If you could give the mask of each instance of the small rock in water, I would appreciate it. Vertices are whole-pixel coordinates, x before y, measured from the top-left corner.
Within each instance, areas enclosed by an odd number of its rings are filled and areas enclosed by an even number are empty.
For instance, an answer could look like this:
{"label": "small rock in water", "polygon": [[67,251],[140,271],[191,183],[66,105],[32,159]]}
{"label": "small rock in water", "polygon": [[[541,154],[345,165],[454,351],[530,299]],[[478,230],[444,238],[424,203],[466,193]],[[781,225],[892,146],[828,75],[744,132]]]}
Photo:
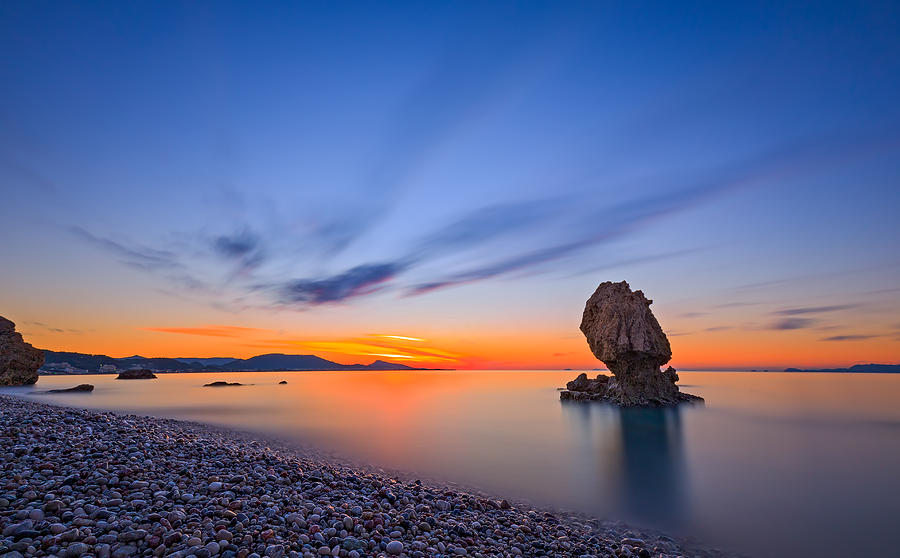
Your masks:
{"label": "small rock in water", "polygon": [[128,369],[130,370],[125,370],[119,373],[116,379],[122,380],[145,379],[157,379],[157,377],[150,369]]}
{"label": "small rock in water", "polygon": [[47,390],[47,393],[55,393],[78,392],[90,392],[94,390],[94,386],[90,384],[81,384],[70,388],[66,388],[56,389]]}

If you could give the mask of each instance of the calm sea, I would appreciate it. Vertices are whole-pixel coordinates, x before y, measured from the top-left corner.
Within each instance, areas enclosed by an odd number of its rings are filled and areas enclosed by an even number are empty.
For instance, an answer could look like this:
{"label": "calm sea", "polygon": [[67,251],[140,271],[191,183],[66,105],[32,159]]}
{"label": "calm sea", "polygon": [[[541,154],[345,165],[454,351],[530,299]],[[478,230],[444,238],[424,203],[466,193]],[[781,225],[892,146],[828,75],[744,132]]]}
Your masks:
{"label": "calm sea", "polygon": [[[556,390],[577,372],[551,371],[279,372],[215,374],[168,374],[151,381],[116,381],[113,376],[42,377],[35,388],[9,388],[2,390],[61,404],[195,420],[296,439],[373,465],[417,473],[427,478],[453,481],[510,498],[661,528],[755,556],[900,556],[900,375],[680,372],[682,389],[706,397],[707,405],[665,410],[618,410],[599,404],[561,403]],[[90,394],[43,394],[39,391],[84,382],[97,386]],[[249,386],[220,388],[201,387],[212,380],[238,381]]]}

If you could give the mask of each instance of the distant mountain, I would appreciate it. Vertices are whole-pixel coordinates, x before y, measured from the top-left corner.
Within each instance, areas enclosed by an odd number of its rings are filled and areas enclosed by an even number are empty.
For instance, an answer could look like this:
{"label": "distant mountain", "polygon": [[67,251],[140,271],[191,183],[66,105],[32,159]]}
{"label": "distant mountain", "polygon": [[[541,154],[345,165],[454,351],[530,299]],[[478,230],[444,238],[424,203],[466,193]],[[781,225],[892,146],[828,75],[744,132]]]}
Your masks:
{"label": "distant mountain", "polygon": [[206,366],[220,366],[238,360],[233,357],[213,357],[207,358],[185,357],[179,357],[174,359],[184,363],[197,363]]}
{"label": "distant mountain", "polygon": [[120,366],[120,361],[105,355],[96,355],[71,352],[60,352],[44,350],[45,356],[45,365],[57,363],[67,363],[74,368],[94,371],[99,370],[101,366],[105,365]]}
{"label": "distant mountain", "polygon": [[823,372],[866,373],[900,373],[900,364],[861,364],[859,365],[854,365],[848,368],[813,369],[786,368],[784,372]]}
{"label": "distant mountain", "polygon": [[219,367],[219,369],[240,371],[263,370],[279,371],[294,370],[336,370],[345,369],[346,366],[312,355],[265,354],[241,360],[235,360]]}
{"label": "distant mountain", "polygon": [[377,360],[372,363],[368,365],[364,365],[364,369],[371,370],[415,370],[416,368],[401,364],[392,363],[385,361],[381,360]]}
{"label": "distant mountain", "polygon": [[237,359],[224,357],[202,358],[147,358],[138,355],[117,359],[104,355],[92,355],[79,353],[44,350],[45,363],[41,370],[46,373],[66,374],[71,373],[100,372],[101,367],[109,367],[103,371],[114,369],[145,368],[156,371],[176,372],[229,371],[301,371],[324,370],[417,370],[410,366],[379,360],[367,365],[360,364],[344,365],[312,355],[264,354],[245,359]]}

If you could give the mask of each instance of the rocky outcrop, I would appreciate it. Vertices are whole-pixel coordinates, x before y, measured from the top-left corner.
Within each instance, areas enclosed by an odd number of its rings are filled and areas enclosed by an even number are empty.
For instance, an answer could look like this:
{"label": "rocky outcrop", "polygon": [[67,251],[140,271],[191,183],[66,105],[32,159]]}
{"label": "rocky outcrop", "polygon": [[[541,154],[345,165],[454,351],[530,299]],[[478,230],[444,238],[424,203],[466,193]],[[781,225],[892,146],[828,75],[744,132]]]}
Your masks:
{"label": "rocky outcrop", "polygon": [[156,379],[157,377],[151,370],[147,369],[128,369],[130,370],[125,370],[119,373],[116,379],[130,380],[135,379]]}
{"label": "rocky outcrop", "polygon": [[94,390],[94,386],[90,384],[81,384],[74,387],[61,389],[56,389],[48,390],[47,393],[57,393],[80,392],[91,392]]}
{"label": "rocky outcrop", "polygon": [[38,378],[38,369],[44,364],[44,353],[40,350],[25,342],[21,334],[15,331],[15,323],[0,316],[0,385],[9,386],[34,384]]}
{"label": "rocky outcrop", "polygon": [[203,385],[206,387],[220,387],[239,386],[243,386],[243,384],[236,382],[232,382],[230,383],[226,381],[216,381],[211,383]]}
{"label": "rocky outcrop", "polygon": [[651,300],[647,299],[641,291],[632,291],[626,281],[618,283],[607,282],[601,283],[586,304],[580,328],[587,340],[593,354],[607,366],[614,377],[600,375],[595,379],[589,379],[585,373],[567,384],[567,390],[560,393],[561,399],[584,400],[601,400],[621,406],[664,406],[686,401],[703,401],[699,397],[680,392],[676,384],[678,376],[674,368],[669,367],[663,372],[659,368],[671,359],[672,353],[668,339],[650,309]]}

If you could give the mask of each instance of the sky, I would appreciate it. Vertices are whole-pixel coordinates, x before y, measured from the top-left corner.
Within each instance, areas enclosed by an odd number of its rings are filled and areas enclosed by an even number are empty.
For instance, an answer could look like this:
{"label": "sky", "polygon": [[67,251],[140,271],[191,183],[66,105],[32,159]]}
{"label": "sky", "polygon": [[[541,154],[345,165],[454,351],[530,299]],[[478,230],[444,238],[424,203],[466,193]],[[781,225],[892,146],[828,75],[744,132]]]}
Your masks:
{"label": "sky", "polygon": [[626,280],[646,293],[672,345],[676,368],[816,367],[900,361],[900,12],[897,2],[518,3],[168,2],[52,3],[0,2],[0,309],[36,347],[120,356],[247,356],[269,352],[312,353],[344,363],[383,360],[449,368],[599,368],[578,328],[585,301],[600,282]]}

